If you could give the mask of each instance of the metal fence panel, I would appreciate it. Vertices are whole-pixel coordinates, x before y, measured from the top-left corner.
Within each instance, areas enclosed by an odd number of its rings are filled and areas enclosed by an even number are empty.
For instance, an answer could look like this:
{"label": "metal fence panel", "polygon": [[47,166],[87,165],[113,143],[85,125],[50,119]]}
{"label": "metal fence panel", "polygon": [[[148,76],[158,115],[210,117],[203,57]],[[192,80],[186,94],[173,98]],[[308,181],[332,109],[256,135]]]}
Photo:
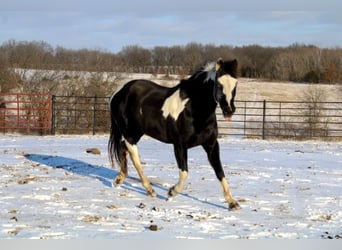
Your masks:
{"label": "metal fence panel", "polygon": [[219,128],[220,134],[225,135],[237,135],[252,138],[260,138],[267,139],[271,138],[302,139],[331,139],[342,140],[342,102],[296,102],[246,101],[236,101],[236,113],[233,117],[233,121],[229,124],[220,118],[220,110],[217,111]]}
{"label": "metal fence panel", "polygon": [[100,97],[68,96],[53,96],[54,103],[53,118],[53,129],[54,133],[69,134],[85,134],[108,133],[110,128],[109,105],[109,97]]}
{"label": "metal fence panel", "polygon": [[35,93],[28,94],[16,93],[0,93],[0,132],[6,132],[34,133],[45,134],[51,132],[52,118],[52,100],[51,95]]}

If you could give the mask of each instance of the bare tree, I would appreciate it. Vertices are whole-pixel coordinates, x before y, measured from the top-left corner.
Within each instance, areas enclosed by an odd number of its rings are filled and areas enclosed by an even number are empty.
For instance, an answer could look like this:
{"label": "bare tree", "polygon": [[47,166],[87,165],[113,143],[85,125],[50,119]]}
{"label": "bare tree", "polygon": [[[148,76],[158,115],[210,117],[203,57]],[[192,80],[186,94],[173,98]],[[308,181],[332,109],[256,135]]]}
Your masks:
{"label": "bare tree", "polygon": [[326,92],[319,86],[315,85],[310,85],[304,93],[302,99],[303,97],[303,108],[302,113],[304,122],[303,125],[303,136],[311,138],[320,137],[328,137],[328,132],[327,125],[328,121],[324,113],[324,103],[327,98]]}
{"label": "bare tree", "polygon": [[218,46],[211,44],[204,45],[196,42],[189,43],[183,46],[175,45],[170,47],[160,46],[149,49],[144,48],[138,45],[129,45],[125,47],[118,53],[113,53],[100,49],[67,49],[59,46],[55,48],[43,41],[19,41],[10,40],[0,45],[1,57],[6,59],[8,69],[20,69],[20,79],[24,79],[27,72],[32,69],[44,69],[97,72],[113,72],[158,73],[186,75],[196,70],[206,62],[215,60],[219,57],[227,58],[237,58],[240,62],[241,73],[243,77],[264,78],[274,80],[333,83],[342,83],[342,48],[320,48],[316,46],[295,43],[287,47],[266,47],[255,45],[236,47],[225,45]]}
{"label": "bare tree", "polygon": [[198,43],[190,43],[185,46],[184,51],[185,56],[183,59],[184,66],[190,71],[188,72],[193,72],[197,70],[203,63],[203,45]]}
{"label": "bare tree", "polygon": [[8,67],[8,64],[5,58],[0,54],[0,92],[8,92],[13,89],[17,87],[17,80],[19,77],[13,70]]}
{"label": "bare tree", "polygon": [[145,71],[145,67],[150,65],[151,63],[151,54],[149,50],[141,47],[137,45],[131,45],[133,46],[128,46],[124,47],[120,53],[121,58],[125,61],[126,66],[127,66],[129,71],[133,73],[144,73]]}

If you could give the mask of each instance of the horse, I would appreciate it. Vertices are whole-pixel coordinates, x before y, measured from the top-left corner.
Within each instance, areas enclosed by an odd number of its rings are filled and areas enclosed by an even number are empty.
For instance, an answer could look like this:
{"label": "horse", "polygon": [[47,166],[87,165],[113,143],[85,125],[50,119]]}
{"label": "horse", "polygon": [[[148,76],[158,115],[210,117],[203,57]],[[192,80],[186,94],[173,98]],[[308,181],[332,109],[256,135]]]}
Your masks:
{"label": "horse", "polygon": [[237,76],[238,63],[236,59],[225,61],[221,59],[207,64],[187,79],[183,79],[175,87],[165,87],[148,80],[138,79],[129,81],[110,98],[111,129],[108,144],[108,153],[110,161],[113,167],[115,159],[120,166],[120,171],[113,181],[116,186],[120,186],[125,180],[128,174],[127,165],[128,157],[132,160],[134,166],[148,195],[155,198],[156,194],[142,169],[137,144],[142,136],[146,135],[165,143],[173,144],[174,152],[179,171],[179,181],[168,190],[168,200],[181,192],[188,176],[187,152],[189,148],[201,145],[206,152],[209,162],[213,168],[217,178],[221,184],[224,196],[230,210],[237,210],[241,208],[238,203],[233,197],[223,170],[220,158],[217,121],[215,111],[218,104],[224,117],[228,122],[235,111],[234,100],[238,83]]}

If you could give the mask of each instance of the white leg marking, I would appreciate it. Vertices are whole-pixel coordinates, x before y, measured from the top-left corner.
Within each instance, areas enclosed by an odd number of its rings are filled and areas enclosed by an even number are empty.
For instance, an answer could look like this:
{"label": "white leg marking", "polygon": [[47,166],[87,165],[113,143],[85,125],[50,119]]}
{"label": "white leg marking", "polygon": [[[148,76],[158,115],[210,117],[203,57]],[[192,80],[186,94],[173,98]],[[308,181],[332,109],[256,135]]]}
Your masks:
{"label": "white leg marking", "polygon": [[126,150],[120,157],[121,157],[120,172],[116,177],[113,184],[116,186],[120,186],[125,180],[128,174],[127,163],[128,158],[129,154]]}
{"label": "white leg marking", "polygon": [[222,188],[223,188],[224,196],[227,202],[229,203],[233,200],[232,195],[230,191],[228,183],[226,179],[227,178],[223,178],[221,182]]}
{"label": "white leg marking", "polygon": [[179,174],[179,180],[175,187],[175,191],[178,193],[182,192],[185,182],[188,176],[188,172],[186,171],[180,171]]}
{"label": "white leg marking", "polygon": [[221,182],[221,184],[223,189],[225,200],[227,201],[230,210],[239,210],[240,208],[239,204],[234,200],[230,191],[228,183],[225,177],[224,177]]}
{"label": "white leg marking", "polygon": [[182,192],[184,185],[188,175],[188,172],[186,171],[180,171],[179,174],[179,180],[177,184],[169,189],[168,198],[167,200],[169,201],[173,199],[171,198]]}
{"label": "white leg marking", "polygon": [[125,139],[125,143],[129,152],[130,156],[134,166],[136,169],[138,174],[139,174],[142,184],[145,188],[147,190],[147,194],[151,196],[156,196],[155,191],[153,190],[149,181],[145,175],[142,169],[142,165],[140,159],[138,149],[136,145],[133,145],[128,142]]}
{"label": "white leg marking", "polygon": [[137,163],[139,162],[140,164],[140,160],[137,146],[135,145],[130,144],[130,143],[125,140],[125,143],[128,150],[131,156],[133,162],[137,162]]}

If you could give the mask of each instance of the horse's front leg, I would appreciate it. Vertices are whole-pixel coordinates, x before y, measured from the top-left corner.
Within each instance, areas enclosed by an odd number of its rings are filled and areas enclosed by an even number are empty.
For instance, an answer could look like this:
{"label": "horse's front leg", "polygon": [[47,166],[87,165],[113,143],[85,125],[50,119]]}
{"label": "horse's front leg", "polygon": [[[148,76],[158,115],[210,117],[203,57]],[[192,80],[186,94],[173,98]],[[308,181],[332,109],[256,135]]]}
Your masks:
{"label": "horse's front leg", "polygon": [[217,141],[217,140],[213,143],[207,143],[202,145],[207,154],[208,158],[208,159],[210,163],[214,169],[216,175],[221,184],[226,202],[227,202],[230,210],[238,210],[240,209],[240,205],[238,203],[233,197],[229,188],[229,186],[223,170],[220,158],[219,151],[219,145]]}
{"label": "horse's front leg", "polygon": [[168,194],[168,198],[169,198],[173,197],[182,192],[185,182],[188,176],[187,154],[187,149],[185,146],[179,145],[174,145],[174,150],[177,163],[179,170],[180,170],[179,175],[179,180],[177,184],[170,188]]}

